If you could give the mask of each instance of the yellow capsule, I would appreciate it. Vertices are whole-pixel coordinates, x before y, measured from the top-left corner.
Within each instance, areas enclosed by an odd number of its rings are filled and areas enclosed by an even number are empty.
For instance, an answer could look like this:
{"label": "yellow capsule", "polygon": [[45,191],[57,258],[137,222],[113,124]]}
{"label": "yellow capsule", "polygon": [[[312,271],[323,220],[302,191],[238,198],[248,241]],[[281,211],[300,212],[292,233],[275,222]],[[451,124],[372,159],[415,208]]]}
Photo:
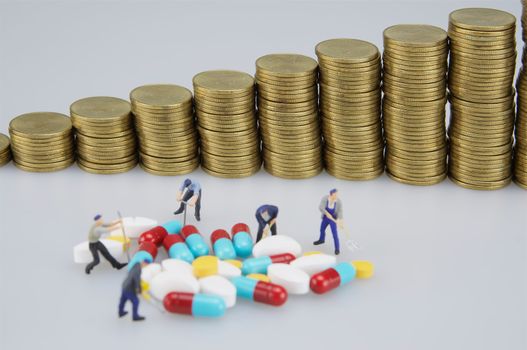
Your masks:
{"label": "yellow capsule", "polygon": [[214,275],[218,273],[218,261],[219,259],[215,256],[201,256],[194,260],[192,264],[193,270],[194,275],[199,278]]}
{"label": "yellow capsule", "polygon": [[248,274],[246,277],[261,281],[266,282],[270,282],[270,278],[266,275],[264,274],[254,273],[252,274]]}
{"label": "yellow capsule", "polygon": [[366,279],[372,277],[374,272],[374,266],[371,262],[367,261],[351,261],[353,262],[351,264],[355,267],[356,271],[356,278],[362,279]]}

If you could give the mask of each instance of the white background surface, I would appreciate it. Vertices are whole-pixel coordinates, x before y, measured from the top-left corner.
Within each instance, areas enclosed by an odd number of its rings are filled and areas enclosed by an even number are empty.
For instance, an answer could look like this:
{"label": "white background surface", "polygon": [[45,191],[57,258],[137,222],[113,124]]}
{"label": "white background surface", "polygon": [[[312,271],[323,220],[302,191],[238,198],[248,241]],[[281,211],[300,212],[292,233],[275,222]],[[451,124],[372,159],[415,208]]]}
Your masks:
{"label": "white background surface", "polygon": [[[72,247],[85,239],[93,214],[100,213],[113,220],[117,209],[125,214],[152,217],[162,222],[171,218],[176,190],[182,178],[161,178],[146,174],[139,169],[119,176],[95,176],[73,168],[54,174],[26,174],[11,165],[0,169],[0,342],[1,350],[66,348],[71,349],[147,349],[166,348],[191,349],[267,349],[271,347],[307,349],[498,349],[519,350],[527,348],[527,192],[514,185],[493,193],[465,190],[447,181],[432,187],[419,188],[398,184],[384,176],[371,182],[344,182],[324,174],[306,181],[286,181],[261,173],[245,180],[218,180],[199,171],[192,175],[204,187],[201,232],[207,236],[214,228],[227,228],[239,221],[247,221],[255,230],[254,209],[264,202],[280,206],[278,232],[296,237],[308,251],[317,235],[320,218],[317,208],[320,199],[331,187],[339,188],[344,205],[344,215],[355,239],[364,249],[353,254],[344,248],[340,260],[368,259],[374,262],[378,271],[374,279],[360,281],[325,296],[292,297],[284,307],[277,309],[242,301],[221,320],[201,320],[161,313],[143,301],[139,310],[148,318],[144,324],[117,318],[117,304],[124,271],[116,272],[104,263],[86,277],[83,266],[72,264]],[[0,2],[0,132],[6,133],[10,119],[21,113],[43,110],[67,113],[70,102],[90,95],[109,95],[127,98],[130,89],[146,83],[169,82],[191,87],[191,77],[202,70],[226,68],[254,73],[254,60],[270,52],[295,52],[314,56],[314,45],[323,40],[336,37],[353,37],[371,41],[382,47],[382,29],[398,23],[427,23],[447,28],[448,14],[456,8],[480,6],[496,7],[513,13],[520,19],[521,1],[436,1],[303,2],[295,1],[250,2],[70,2]],[[324,251],[332,252],[332,241],[328,238]]]}

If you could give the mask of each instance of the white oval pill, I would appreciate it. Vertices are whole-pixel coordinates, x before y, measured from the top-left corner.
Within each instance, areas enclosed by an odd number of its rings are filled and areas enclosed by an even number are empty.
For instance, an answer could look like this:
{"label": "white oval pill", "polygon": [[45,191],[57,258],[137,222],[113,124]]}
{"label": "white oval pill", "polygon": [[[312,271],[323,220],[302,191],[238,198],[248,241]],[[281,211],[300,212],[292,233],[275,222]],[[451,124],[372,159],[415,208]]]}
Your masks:
{"label": "white oval pill", "polygon": [[277,284],[282,286],[286,289],[288,293],[293,294],[307,294],[309,291],[310,276],[307,273],[299,269],[288,264],[271,264],[268,268],[267,274],[270,279],[272,283]]}
{"label": "white oval pill", "polygon": [[164,271],[169,271],[178,274],[188,275],[193,276],[193,268],[191,264],[185,261],[178,259],[169,259],[162,260],[161,264],[163,268]]}
{"label": "white oval pill", "polygon": [[224,299],[226,306],[229,308],[234,306],[236,302],[236,288],[227,278],[217,275],[202,278],[199,280],[200,288],[200,293],[215,295],[220,297]]}
{"label": "white oval pill", "polygon": [[242,275],[241,269],[228,262],[222,261],[223,260],[218,260],[218,275],[228,278],[237,277]]}
{"label": "white oval pill", "polygon": [[145,281],[146,283],[150,283],[153,278],[154,277],[161,272],[162,269],[160,264],[156,263],[151,263],[141,269],[141,280]]}
{"label": "white oval pill", "polygon": [[[122,219],[124,226],[125,235],[129,238],[137,238],[144,232],[158,225],[158,221],[147,218],[141,217],[126,217]],[[109,234],[112,236],[123,236],[123,232],[120,226]]]}
{"label": "white oval pill", "polygon": [[167,271],[163,271],[155,276],[150,283],[150,290],[153,296],[157,299],[162,301],[167,294],[171,292],[175,292],[198,293],[200,289],[198,280],[192,276],[178,274],[171,272]]}
{"label": "white oval pill", "polygon": [[275,235],[263,239],[254,245],[253,250],[253,257],[270,256],[285,253],[291,253],[296,257],[301,255],[302,251],[301,245],[297,241],[290,237],[282,235]]}
{"label": "white oval pill", "polygon": [[310,276],[317,273],[325,270],[336,265],[337,261],[336,257],[332,255],[324,254],[314,254],[300,257],[291,262],[290,265],[295,267],[305,272]]}

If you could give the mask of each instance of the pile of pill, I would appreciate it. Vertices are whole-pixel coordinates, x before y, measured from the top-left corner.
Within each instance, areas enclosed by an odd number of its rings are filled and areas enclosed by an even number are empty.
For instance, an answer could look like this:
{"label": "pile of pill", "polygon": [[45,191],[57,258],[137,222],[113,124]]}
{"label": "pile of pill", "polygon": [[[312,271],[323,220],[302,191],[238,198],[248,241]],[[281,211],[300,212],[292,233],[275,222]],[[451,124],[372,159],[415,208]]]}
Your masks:
{"label": "pile of pill", "polygon": [[[302,249],[299,243],[290,237],[282,235],[269,236],[254,244],[249,227],[243,223],[235,224],[231,229],[230,233],[222,229],[214,230],[210,236],[212,250],[194,225],[183,226],[180,221],[175,220],[153,227],[138,235],[138,247],[129,262],[128,269],[146,259],[154,262],[143,267],[141,275],[143,295],[152,302],[162,304],[166,312],[204,317],[219,317],[225,315],[226,309],[235,306],[237,298],[244,299],[273,306],[280,306],[286,303],[289,294],[294,295],[308,294],[310,290],[317,294],[324,294],[357,278],[370,278],[373,274],[373,266],[369,261],[338,262],[335,256],[317,252],[302,253]],[[155,263],[159,250],[164,248],[169,258]]]}

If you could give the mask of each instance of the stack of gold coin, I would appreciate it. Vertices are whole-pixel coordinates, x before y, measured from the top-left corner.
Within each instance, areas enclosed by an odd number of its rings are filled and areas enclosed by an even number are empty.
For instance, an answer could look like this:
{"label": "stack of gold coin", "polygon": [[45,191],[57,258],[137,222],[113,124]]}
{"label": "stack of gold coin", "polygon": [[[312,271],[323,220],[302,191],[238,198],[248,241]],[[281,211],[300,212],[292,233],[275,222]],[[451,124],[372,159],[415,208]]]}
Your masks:
{"label": "stack of gold coin", "polygon": [[10,142],[9,137],[1,133],[0,134],[0,167],[7,164],[11,159]]}
{"label": "stack of gold coin", "polygon": [[186,88],[175,85],[146,85],[134,89],[130,94],[135,125],[139,141],[141,167],[146,171],[158,175],[178,175],[190,173],[199,166],[198,138],[194,120],[192,101],[192,93]]}
{"label": "stack of gold coin", "polygon": [[318,70],[317,62],[311,58],[295,54],[271,54],[259,58],[256,62],[256,76],[257,82],[259,123],[263,146],[264,167],[272,175],[284,178],[308,178],[318,174],[323,170],[322,157],[322,147],[318,106],[317,76]]}
{"label": "stack of gold coin", "polygon": [[377,177],[384,172],[384,162],[383,158],[384,144],[382,136],[381,113],[381,61],[380,54],[376,46],[366,41],[351,39],[331,39],[319,43],[315,49],[319,61],[320,101],[320,111],[322,118],[322,128],[324,140],[324,158],[327,172],[338,178],[352,180],[365,180]]}
{"label": "stack of gold coin", "polygon": [[[522,188],[527,189],[527,76],[525,71],[527,63],[526,46],[524,46],[522,61],[523,61],[523,66],[518,77],[517,84],[517,109],[515,135],[516,140],[514,150],[514,180]],[[527,0],[522,0],[523,9],[522,14],[522,33],[523,41],[527,43]]]}
{"label": "stack of gold coin", "polygon": [[501,188],[510,183],[512,174],[512,139],[514,124],[514,95],[513,82],[515,71],[516,52],[515,31],[515,16],[495,9],[469,8],[452,12],[449,17],[450,59],[448,84],[450,93],[451,111],[451,119],[449,129],[450,148],[449,159],[449,175],[452,181],[466,188],[488,190]]}
{"label": "stack of gold coin", "polygon": [[238,178],[250,176],[257,172],[261,167],[260,140],[258,134],[255,106],[255,99],[254,78],[250,75],[242,72],[225,70],[217,70],[198,73],[193,79],[195,99],[195,106],[201,145],[201,155],[202,167],[204,171],[214,176],[229,178]]}
{"label": "stack of gold coin", "polygon": [[15,165],[22,170],[33,172],[48,172],[61,170],[66,168],[75,162],[75,155],[72,124],[70,118],[62,114],[50,112],[36,112],[21,115],[15,118],[10,122],[9,129],[11,140],[11,149]]}
{"label": "stack of gold coin", "polygon": [[114,174],[129,171],[137,165],[138,160],[136,147],[137,143],[134,130],[130,102],[121,99],[112,97],[89,97],[74,102],[70,107],[71,118],[76,131],[76,142],[79,167],[87,172],[99,174]]}
{"label": "stack of gold coin", "polygon": [[446,81],[448,50],[447,34],[443,29],[428,25],[395,25],[384,30],[384,50],[383,61],[384,65],[383,84],[384,97],[383,102],[383,120],[386,143],[386,165],[388,174],[393,180],[412,185],[432,185],[443,181],[447,174],[447,147],[445,114],[446,94]]}

